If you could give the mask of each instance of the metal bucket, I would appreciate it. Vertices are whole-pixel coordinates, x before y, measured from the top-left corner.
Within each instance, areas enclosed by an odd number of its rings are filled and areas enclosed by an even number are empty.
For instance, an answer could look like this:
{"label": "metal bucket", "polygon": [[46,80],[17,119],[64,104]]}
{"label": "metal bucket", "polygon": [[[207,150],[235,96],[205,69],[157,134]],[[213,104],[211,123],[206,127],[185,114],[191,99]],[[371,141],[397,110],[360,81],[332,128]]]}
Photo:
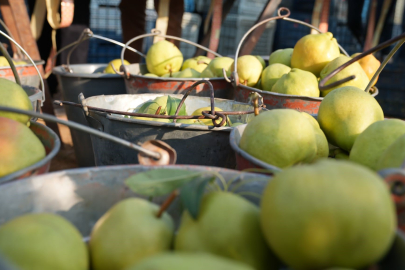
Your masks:
{"label": "metal bucket", "polygon": [[59,137],[49,128],[37,122],[31,121],[30,124],[30,128],[34,133],[41,141],[45,148],[46,154],[45,158],[30,166],[10,174],[0,178],[0,184],[28,177],[47,173],[49,170],[52,158],[57,154],[60,148],[61,143]]}
{"label": "metal bucket", "polygon": [[[198,81],[203,80],[202,78],[171,78],[149,77],[141,75],[148,73],[148,71],[145,64],[133,64],[125,66],[129,72],[129,77],[124,76],[125,78],[125,83],[128,94],[139,94],[146,93],[161,94],[159,93],[168,94],[185,94],[188,88]],[[232,85],[223,78],[210,78],[208,79],[214,87],[215,97],[233,100],[234,98],[234,93]],[[201,84],[190,94],[192,95],[206,97],[210,97],[210,88],[205,84]]]}
{"label": "metal bucket", "polygon": [[[28,63],[24,65],[17,65],[16,68],[20,78],[21,82],[22,85],[26,85],[31,86],[38,88],[40,84],[40,79],[36,70],[33,64],[29,63]],[[0,77],[10,80],[15,82],[15,78],[12,70],[11,67],[7,66],[2,66],[4,67],[0,67]],[[45,62],[42,60],[37,60],[39,61],[34,61],[37,66],[42,66]]]}
{"label": "metal bucket", "polygon": [[[167,143],[177,151],[177,164],[188,164],[234,168],[236,164],[234,155],[229,143],[229,133],[233,127],[213,127],[197,125],[191,125],[176,123],[166,123],[128,118],[122,115],[108,114],[90,110],[87,119],[91,127],[132,142],[142,142],[157,139]],[[105,140],[97,138],[92,136],[92,140],[96,166],[122,164],[134,164],[138,163],[137,155],[133,151]],[[146,101],[154,99],[164,94],[140,94],[138,95],[122,95],[89,97],[85,99],[85,104],[89,106],[120,111],[131,111]],[[253,106],[239,102],[221,99],[215,99],[215,106],[227,111],[247,111],[253,110]],[[204,97],[188,96],[185,100],[187,114],[191,115],[196,109],[210,105],[210,98]],[[245,123],[255,115],[229,115],[230,120]],[[184,95],[170,95],[181,99]]]}
{"label": "metal bucket", "polygon": [[41,112],[40,111],[42,96],[42,92],[39,88],[32,86],[26,85],[22,85],[23,90],[24,89],[28,96],[32,104],[33,110],[33,111],[37,112]]}
{"label": "metal bucket", "polygon": [[[69,65],[73,73],[68,72],[63,66],[58,66],[53,69],[53,74],[55,74],[61,87],[62,95],[64,100],[67,101],[78,102],[78,94],[82,93],[87,97],[99,95],[111,95],[124,94],[126,93],[124,80],[123,77],[117,74],[103,74],[102,72],[108,64],[78,64],[76,65]],[[74,146],[75,153],[79,166],[84,167],[95,166],[93,151],[90,136],[86,133],[70,129]],[[66,108],[67,119],[84,125],[88,125],[81,109],[70,106]]]}

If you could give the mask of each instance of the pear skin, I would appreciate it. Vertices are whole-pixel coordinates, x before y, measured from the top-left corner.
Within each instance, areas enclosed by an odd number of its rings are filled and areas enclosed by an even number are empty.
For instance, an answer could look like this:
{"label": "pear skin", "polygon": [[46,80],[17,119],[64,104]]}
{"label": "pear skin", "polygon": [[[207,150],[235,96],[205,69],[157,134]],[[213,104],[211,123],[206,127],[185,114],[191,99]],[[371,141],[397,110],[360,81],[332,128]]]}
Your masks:
{"label": "pear skin", "polygon": [[263,70],[262,74],[261,75],[261,85],[263,90],[267,91],[271,91],[272,88],[277,81],[285,74],[289,73],[292,69],[287,66],[282,64],[275,63],[277,64],[271,64]]}
{"label": "pear skin", "polygon": [[260,56],[259,55],[255,55],[255,57],[259,60],[262,65],[263,70],[266,66],[266,63],[264,59]]}
{"label": "pear skin", "polygon": [[[104,70],[104,73],[109,74],[116,74],[112,66],[118,71],[120,70],[120,65],[121,67],[122,63],[121,59],[115,59],[111,61],[110,61],[107,66]],[[124,58],[124,65],[130,65],[130,63],[126,60]]]}
{"label": "pear skin", "polygon": [[302,70],[295,68],[293,68],[289,73],[285,74],[279,79],[277,81],[272,87],[271,92],[273,92],[290,95],[294,95],[314,97],[319,97],[320,93],[318,86],[318,81],[314,74],[310,72]]}
{"label": "pear skin", "polygon": [[[377,71],[381,64],[372,54],[370,54],[366,56],[357,61],[361,66],[370,80],[371,80],[375,73]],[[356,56],[362,53],[356,53],[351,56],[351,58],[357,57]],[[373,85],[374,86],[378,80],[378,75]]]}
{"label": "pear skin", "polygon": [[291,67],[291,59],[293,51],[293,48],[287,48],[285,49],[280,49],[275,51],[270,54],[269,59],[269,65],[277,63],[287,65],[285,66]]}
{"label": "pear skin", "polygon": [[181,69],[182,70],[184,70],[188,68],[191,68],[199,72],[200,73],[206,68],[211,61],[211,59],[207,57],[203,56],[199,56],[185,60]]}
{"label": "pear skin", "polygon": [[[262,73],[263,67],[261,63],[256,56],[250,55],[246,55],[239,57],[237,61],[237,71],[239,79],[239,83],[240,83],[247,86],[252,87],[256,85],[260,78]],[[231,71],[234,71],[234,67],[232,64],[231,69]]]}
{"label": "pear skin", "polygon": [[232,58],[228,57],[215,57],[209,64],[206,68],[201,74],[201,78],[206,78],[223,77],[223,71],[222,71],[224,68],[228,77],[231,75],[231,65],[232,65],[234,61]]}
{"label": "pear skin", "polygon": [[151,77],[160,77],[152,73],[147,73],[142,76]]}
{"label": "pear skin", "polygon": [[178,78],[200,78],[200,72],[197,71],[191,68],[187,68],[175,74],[173,77]]}
{"label": "pear skin", "polygon": [[401,136],[397,139],[389,146],[386,149],[382,154],[378,160],[377,164],[376,165],[376,170],[378,171],[379,170],[391,168],[402,168],[403,165],[405,161],[405,135],[404,135],[402,136]]}
{"label": "pear skin", "polygon": [[316,139],[317,150],[315,156],[310,160],[309,161],[311,162],[316,159],[326,157],[324,158],[328,157],[329,153],[329,145],[326,137],[322,130],[321,130],[319,125],[315,118],[309,114],[305,112],[301,112],[301,114],[305,116],[311,123],[313,127]]}
{"label": "pear skin", "polygon": [[147,69],[151,73],[161,76],[167,73],[173,73],[179,71],[182,65],[183,61],[183,56],[179,49],[172,43],[166,40],[162,40],[153,44],[149,49],[147,53],[146,60]]}

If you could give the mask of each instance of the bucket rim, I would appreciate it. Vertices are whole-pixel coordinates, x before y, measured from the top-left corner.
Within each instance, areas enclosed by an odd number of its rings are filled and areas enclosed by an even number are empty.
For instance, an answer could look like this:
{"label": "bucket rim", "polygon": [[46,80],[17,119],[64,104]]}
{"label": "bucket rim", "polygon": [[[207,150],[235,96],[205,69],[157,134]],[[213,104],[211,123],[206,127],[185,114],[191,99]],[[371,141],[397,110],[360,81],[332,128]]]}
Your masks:
{"label": "bucket rim", "polygon": [[55,132],[48,127],[40,123],[31,120],[30,125],[39,126],[47,132],[54,140],[54,146],[51,150],[44,158],[37,162],[27,167],[12,173],[0,178],[0,185],[17,180],[19,180],[18,176],[19,177],[31,171],[39,168],[51,162],[52,158],[59,152],[61,144],[61,142],[59,138]]}
{"label": "bucket rim", "polygon": [[182,82],[189,81],[196,82],[201,80],[216,81],[226,81],[224,77],[204,78],[182,78],[164,77],[165,78],[159,77],[152,77],[141,75],[130,74],[130,78],[132,77],[136,79],[136,78],[145,80],[149,80],[151,81],[156,80],[162,82]]}
{"label": "bucket rim", "polygon": [[[31,67],[35,66],[31,63],[27,63],[23,65],[17,65],[15,66],[17,70],[18,69],[24,67]],[[45,61],[43,60],[34,60],[35,65],[41,65],[45,64]],[[0,70],[11,69],[11,67],[9,66],[2,66],[1,68],[0,66]]]}
{"label": "bucket rim", "polygon": [[[61,65],[57,66],[52,69],[52,73],[55,75],[64,77],[83,78],[92,78],[111,79],[124,79],[122,75],[116,74],[95,73],[71,73],[67,72]],[[98,68],[105,67],[109,64],[107,63],[87,63],[83,64],[74,64],[68,65],[72,68],[78,67],[81,66],[95,66]]]}

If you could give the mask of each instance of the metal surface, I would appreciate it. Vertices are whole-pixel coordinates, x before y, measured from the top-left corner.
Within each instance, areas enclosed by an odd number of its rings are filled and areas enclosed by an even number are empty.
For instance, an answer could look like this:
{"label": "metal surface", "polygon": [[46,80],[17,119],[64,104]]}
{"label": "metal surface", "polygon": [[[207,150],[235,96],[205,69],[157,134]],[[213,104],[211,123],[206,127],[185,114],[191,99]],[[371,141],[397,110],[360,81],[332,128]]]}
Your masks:
{"label": "metal surface", "polygon": [[236,162],[236,170],[242,170],[254,168],[263,169],[275,172],[282,170],[277,167],[264,162],[252,156],[240,148],[239,145],[240,140],[246,125],[239,125],[234,128],[231,132],[229,138],[229,143],[235,154]]}
{"label": "metal surface", "polygon": [[[38,74],[35,68],[32,63],[28,63],[24,65],[17,65],[16,68],[21,80],[21,84],[36,87],[38,88],[40,85],[40,79]],[[4,67],[0,67],[0,77],[16,82],[11,68],[7,66],[2,66]],[[36,65],[43,65],[45,62],[42,60],[38,61],[34,61]],[[41,96],[42,98],[42,94],[41,92]]]}
{"label": "metal surface", "polygon": [[[132,142],[143,142],[158,139],[164,141],[176,150],[177,154],[177,164],[188,164],[214,166],[229,168],[235,168],[235,157],[229,145],[229,132],[233,129],[230,127],[216,127],[201,125],[190,125],[178,123],[166,123],[151,121],[140,120],[126,117],[122,115],[101,113],[94,111],[89,111],[88,121],[90,126],[97,129]],[[121,164],[134,164],[138,163],[138,157],[133,152],[104,140],[98,138],[92,137],[93,147],[97,166]],[[152,100],[164,94],[140,94],[137,95],[101,96],[91,97],[86,99],[86,105],[91,106],[108,109],[126,111],[132,111],[144,102]],[[221,99],[215,99],[215,106],[220,108],[225,111],[242,111],[253,110],[253,106],[243,103]],[[187,113],[189,116],[198,108],[210,106],[210,99],[206,97],[189,96],[185,101]],[[230,115],[228,116],[232,123],[237,122],[247,123],[250,118],[255,116],[252,114],[247,115]],[[181,99],[183,95],[170,95],[172,96]]]}
{"label": "metal surface", "polygon": [[[33,111],[38,112],[40,112],[41,102],[42,95],[42,91],[40,90],[36,87],[25,85],[22,86],[22,87],[27,94],[32,104],[33,110]],[[31,118],[31,120],[36,120],[36,118]]]}
{"label": "metal surface", "polygon": [[24,178],[31,176],[43,174],[47,173],[49,170],[52,158],[57,154],[60,148],[61,143],[59,137],[49,128],[39,123],[31,121],[30,128],[33,132],[40,140],[45,147],[46,155],[42,160],[30,166],[13,173],[0,178],[0,184],[3,184],[12,181]]}
{"label": "metal surface", "polygon": [[[67,72],[62,66],[54,67],[53,72],[57,78],[61,87],[62,96],[65,101],[78,102],[78,94],[82,93],[87,97],[102,95],[124,94],[126,93],[124,80],[123,77],[117,74],[103,74],[102,72],[108,64],[78,64],[76,65],[71,65],[72,73]],[[75,154],[80,167],[87,167],[95,165],[91,140],[89,135],[83,132],[71,129],[72,140],[74,145]],[[88,126],[88,124],[83,114],[83,109],[70,106],[66,108],[67,119]]]}
{"label": "metal surface", "polygon": [[[187,88],[191,86],[196,82],[204,79],[201,78],[171,78],[149,77],[141,75],[148,73],[147,69],[145,64],[132,64],[127,66],[126,66],[129,77],[125,79],[125,84],[128,94],[135,94],[150,93],[157,94],[161,93],[168,94],[184,94]],[[234,99],[234,95],[232,85],[223,78],[211,78],[207,79],[211,82],[214,88],[216,98]],[[208,97],[211,94],[207,85],[199,85],[191,94],[191,95]]]}

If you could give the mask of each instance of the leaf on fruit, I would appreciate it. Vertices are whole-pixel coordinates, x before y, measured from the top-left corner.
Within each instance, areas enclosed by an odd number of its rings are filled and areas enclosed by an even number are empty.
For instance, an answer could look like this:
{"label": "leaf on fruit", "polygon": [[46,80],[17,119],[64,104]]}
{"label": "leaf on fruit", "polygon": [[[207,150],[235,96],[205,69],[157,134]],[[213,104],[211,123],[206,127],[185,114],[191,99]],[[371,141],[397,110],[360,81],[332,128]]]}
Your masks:
{"label": "leaf on fruit", "polygon": [[215,180],[216,176],[202,176],[202,175],[183,185],[180,190],[180,198],[184,207],[185,207],[193,219],[197,219],[199,213],[200,205],[206,187],[208,183]]}
{"label": "leaf on fruit", "polygon": [[184,184],[194,179],[202,174],[201,172],[177,169],[155,169],[136,174],[131,176],[125,180],[125,184],[134,192],[142,195],[149,196],[160,196],[165,195],[180,187]]}
{"label": "leaf on fruit", "polygon": [[[175,113],[181,101],[181,99],[176,98],[172,97],[169,95],[167,99],[167,109],[168,115],[175,115]],[[182,105],[182,106],[179,111],[178,115],[183,116],[187,115],[186,112],[186,107],[184,102]]]}

